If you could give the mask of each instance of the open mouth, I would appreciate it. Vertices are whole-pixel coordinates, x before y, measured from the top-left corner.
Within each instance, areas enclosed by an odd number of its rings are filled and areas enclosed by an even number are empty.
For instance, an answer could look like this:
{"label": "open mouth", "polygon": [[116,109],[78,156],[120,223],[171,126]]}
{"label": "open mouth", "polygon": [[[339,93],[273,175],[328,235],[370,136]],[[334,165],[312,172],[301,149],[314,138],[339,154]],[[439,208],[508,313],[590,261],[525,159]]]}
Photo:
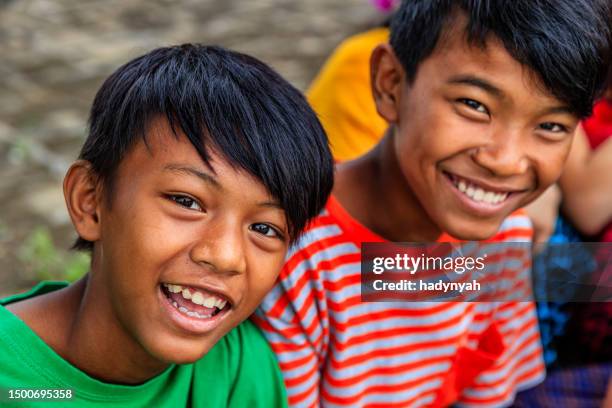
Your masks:
{"label": "open mouth", "polygon": [[184,315],[195,319],[206,320],[225,313],[232,307],[228,299],[224,299],[217,295],[198,288],[169,283],[162,283],[161,290],[170,304],[179,312]]}
{"label": "open mouth", "polygon": [[499,189],[493,190],[480,185],[472,181],[447,172],[445,170],[444,174],[451,182],[459,192],[473,202],[493,206],[497,206],[503,204],[511,196],[517,192]]}

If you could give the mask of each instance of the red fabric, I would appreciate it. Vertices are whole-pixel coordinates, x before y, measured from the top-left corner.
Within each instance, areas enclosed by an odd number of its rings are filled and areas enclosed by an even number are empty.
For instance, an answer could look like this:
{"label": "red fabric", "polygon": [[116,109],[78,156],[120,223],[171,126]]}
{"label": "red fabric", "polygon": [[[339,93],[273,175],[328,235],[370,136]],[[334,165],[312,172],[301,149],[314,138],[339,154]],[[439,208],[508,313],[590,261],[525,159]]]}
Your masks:
{"label": "red fabric", "polygon": [[[593,111],[593,115],[584,121],[583,121],[582,125],[585,131],[592,149],[595,149],[608,138],[612,136],[612,100],[602,99],[595,104]],[[602,232],[600,239],[601,242],[612,242],[612,222]]]}
{"label": "red fabric", "polygon": [[[277,355],[287,389],[289,405],[295,407],[343,406],[348,407],[440,407],[457,402],[466,407],[499,407],[511,402],[516,391],[533,386],[544,378],[544,369],[535,306],[532,302],[364,302],[361,295],[361,243],[387,241],[353,218],[332,195],[323,212],[311,222],[296,246],[291,249],[276,286],[265,298],[253,319],[263,331]],[[530,242],[532,234],[529,220],[523,212],[515,212],[504,221],[492,242]],[[525,282],[505,276],[503,287],[513,288]],[[525,271],[525,265],[513,261],[511,270]],[[531,291],[531,287],[526,285],[519,290]],[[438,240],[447,240],[445,233]]]}
{"label": "red fabric", "polygon": [[458,400],[463,390],[472,386],[478,375],[488,369],[492,367],[501,356],[505,349],[503,338],[498,328],[497,324],[493,324],[482,334],[478,342],[477,350],[467,347],[461,347],[458,349],[450,370],[444,382],[433,406],[438,407],[443,407],[448,406]]}
{"label": "red fabric", "polygon": [[594,107],[592,116],[583,121],[583,125],[591,146],[591,148],[595,149],[609,137],[612,136],[612,101],[603,99],[598,101]]}

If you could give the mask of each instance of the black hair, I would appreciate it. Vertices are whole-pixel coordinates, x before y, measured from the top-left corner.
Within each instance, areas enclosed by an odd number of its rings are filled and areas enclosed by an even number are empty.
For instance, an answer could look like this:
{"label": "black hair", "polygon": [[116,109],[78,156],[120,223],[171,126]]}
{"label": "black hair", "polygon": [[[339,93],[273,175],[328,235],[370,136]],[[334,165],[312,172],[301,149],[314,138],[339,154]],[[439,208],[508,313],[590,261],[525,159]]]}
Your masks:
{"label": "black hair", "polygon": [[[141,139],[146,145],[146,132],[153,119],[160,116],[167,119],[176,137],[178,128],[184,133],[209,168],[211,151],[218,153],[235,168],[243,170],[260,180],[274,198],[278,200],[286,215],[290,241],[294,241],[311,218],[320,212],[330,194],[333,183],[333,162],[324,130],[302,94],[268,66],[255,58],[219,47],[193,44],[156,49],[120,67],[103,84],[95,97],[90,114],[88,136],[82,148],[79,158],[90,162],[95,176],[104,183],[105,197],[111,197],[114,174],[127,151]],[[77,249],[93,249],[93,243],[79,238],[73,246]]]}
{"label": "black hair", "polygon": [[407,74],[410,82],[414,80],[419,64],[433,52],[443,30],[447,29],[458,10],[467,16],[466,38],[468,42],[485,48],[487,38],[491,33],[498,38],[512,57],[535,72],[546,89],[567,105],[580,119],[590,115],[594,101],[603,91],[610,57],[610,7],[607,0],[404,0],[394,15],[391,25],[390,43]]}

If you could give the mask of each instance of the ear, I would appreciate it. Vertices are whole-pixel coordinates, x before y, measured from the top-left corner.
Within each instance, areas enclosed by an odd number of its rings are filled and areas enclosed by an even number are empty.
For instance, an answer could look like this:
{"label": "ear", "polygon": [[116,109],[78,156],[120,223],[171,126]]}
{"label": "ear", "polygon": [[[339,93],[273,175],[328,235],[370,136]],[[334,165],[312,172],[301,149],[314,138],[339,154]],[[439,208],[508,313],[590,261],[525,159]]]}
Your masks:
{"label": "ear", "polygon": [[387,42],[376,47],[371,56],[370,63],[371,81],[372,91],[377,109],[378,113],[389,123],[397,123],[399,117],[400,105],[400,100],[403,83],[404,71],[392,48]]}
{"label": "ear", "polygon": [[100,213],[101,189],[90,163],[84,160],[77,160],[69,169],[64,179],[63,187],[64,195],[69,215],[76,230],[79,236],[84,239],[93,242],[99,240],[101,231],[100,224]]}

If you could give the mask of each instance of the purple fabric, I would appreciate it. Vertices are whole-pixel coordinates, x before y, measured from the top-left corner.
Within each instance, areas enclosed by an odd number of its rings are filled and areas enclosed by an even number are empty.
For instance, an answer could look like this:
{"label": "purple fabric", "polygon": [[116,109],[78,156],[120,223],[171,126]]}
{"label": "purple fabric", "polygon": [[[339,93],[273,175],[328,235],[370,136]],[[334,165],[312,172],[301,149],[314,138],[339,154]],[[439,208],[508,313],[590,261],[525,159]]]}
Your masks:
{"label": "purple fabric", "polygon": [[556,370],[548,372],[545,382],[536,387],[520,393],[516,397],[513,407],[520,408],[554,407],[573,408],[600,408],[606,393],[608,383],[612,374],[612,364],[608,363]]}

